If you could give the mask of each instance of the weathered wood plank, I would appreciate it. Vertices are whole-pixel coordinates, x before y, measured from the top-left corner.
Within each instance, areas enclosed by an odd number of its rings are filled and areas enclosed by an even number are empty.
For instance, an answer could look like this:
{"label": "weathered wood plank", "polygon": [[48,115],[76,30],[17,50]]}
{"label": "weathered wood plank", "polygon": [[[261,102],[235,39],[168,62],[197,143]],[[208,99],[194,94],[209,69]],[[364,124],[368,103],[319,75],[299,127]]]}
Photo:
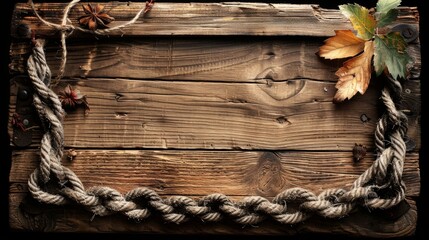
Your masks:
{"label": "weathered wood plank", "polygon": [[210,234],[267,235],[281,235],[285,236],[309,233],[318,233],[341,234],[345,236],[374,237],[395,237],[410,236],[414,234],[417,218],[417,210],[415,201],[408,198],[407,201],[411,208],[404,214],[396,219],[388,219],[385,212],[369,212],[365,209],[361,209],[342,219],[326,219],[315,216],[301,224],[290,226],[281,225],[273,221],[268,220],[256,226],[243,227],[231,221],[223,221],[219,223],[205,223],[198,220],[193,220],[180,225],[166,223],[158,216],[151,216],[149,220],[138,222],[134,222],[121,215],[116,214],[108,217],[95,217],[91,222],[92,214],[78,207],[72,206],[52,206],[40,205],[24,193],[11,193],[9,198],[11,213],[10,224],[13,229],[20,230],[43,232],[116,232],[129,233],[133,232],[155,234],[199,234],[203,233]]}
{"label": "weathered wood plank", "polygon": [[[145,17],[141,17],[136,23],[124,29],[123,32],[119,31],[109,34],[111,36],[123,36],[163,35],[165,36],[176,35],[274,35],[278,36],[285,35],[330,36],[334,34],[334,30],[341,29],[351,29],[351,25],[337,10],[323,9],[316,5],[271,4],[263,3],[166,3],[158,2]],[[55,35],[57,31],[43,24],[35,17],[31,8],[26,4],[17,4],[12,21],[12,34],[17,37],[16,28],[18,24],[23,23],[27,24],[39,34],[45,37]],[[106,8],[112,16],[117,20],[111,24],[112,27],[129,21],[146,3],[122,2],[108,2]],[[57,3],[44,4],[36,4],[36,8],[46,20],[58,23],[66,3]],[[418,26],[418,13],[416,7],[402,7],[400,21]],[[84,14],[81,7],[77,6],[71,10],[69,18],[77,26],[77,18]]]}
{"label": "weathered wood plank", "polygon": [[[369,153],[365,159],[354,165],[351,152],[300,152],[222,151],[184,151],[170,150],[166,151],[142,150],[103,150],[77,149],[77,157],[72,161],[64,159],[63,164],[73,170],[86,187],[102,185],[112,187],[123,193],[139,186],[145,186],[154,189],[162,195],[186,195],[199,196],[217,192],[235,196],[261,195],[267,197],[272,197],[285,189],[299,186],[318,193],[328,188],[349,188],[355,179],[367,169],[373,162],[376,154]],[[37,150],[13,151],[10,178],[10,192],[27,192],[26,183],[31,172],[37,167],[39,160]],[[417,197],[420,191],[419,158],[418,153],[409,153],[406,158],[403,176],[404,181],[407,186],[406,195],[410,197]]]}
{"label": "weathered wood plank", "polygon": [[[322,80],[332,80],[336,78],[334,74],[335,70],[333,63],[324,62],[315,55],[322,41],[304,41],[300,39],[275,40],[261,39],[220,39],[216,41],[210,40],[180,39],[173,38],[169,39],[150,39],[144,40],[130,39],[130,41],[111,40],[107,41],[94,41],[91,45],[86,42],[69,42],[68,47],[68,59],[65,77],[108,77],[150,79],[173,79],[223,81],[241,82],[246,81],[254,82],[261,79],[282,80],[292,79],[301,77]],[[27,44],[14,44],[11,49],[12,59],[11,70],[20,73],[26,71],[24,62],[30,49]],[[58,69],[58,43],[53,43],[46,47],[48,63],[53,70]]]}
{"label": "weathered wood plank", "polygon": [[[379,108],[379,84],[374,80],[364,97],[358,96],[351,101],[336,105],[331,102],[335,89],[335,72],[341,62],[322,61],[315,53],[325,37],[333,35],[335,29],[351,29],[350,25],[338,11],[323,9],[315,5],[266,4],[255,3],[157,3],[153,11],[123,32],[112,33],[109,39],[92,40],[92,35],[75,32],[68,40],[68,59],[65,77],[56,91],[69,83],[88,96],[92,111],[86,117],[81,110],[67,114],[65,121],[66,148],[77,147],[78,157],[72,162],[64,160],[64,165],[74,170],[86,186],[103,185],[115,188],[124,193],[138,186],[148,186],[164,196],[185,195],[197,198],[213,192],[222,192],[237,200],[250,195],[261,195],[270,198],[283,189],[299,186],[319,193],[322,189],[337,187],[348,188],[357,177],[370,166],[376,155],[371,152],[359,163],[352,163],[351,150],[355,143],[365,144],[373,152],[373,134],[376,121],[384,109]],[[264,234],[294,235],[298,232],[345,234],[353,236],[384,237],[409,236],[415,231],[417,215],[415,200],[420,195],[419,155],[420,143],[420,47],[417,39],[408,49],[416,61],[411,73],[412,80],[404,83],[404,99],[398,107],[409,115],[409,135],[417,144],[417,148],[407,155],[403,178],[407,186],[406,195],[411,208],[396,219],[386,217],[392,214],[372,212],[362,209],[343,219],[328,220],[317,217],[296,226],[282,226],[271,221],[244,230],[233,223],[207,224],[195,221],[181,226],[165,225],[158,216],[143,224],[131,222],[119,215],[89,221],[92,215],[75,206],[58,207],[42,206],[27,198],[27,177],[37,165],[40,132],[33,130],[33,144],[27,149],[14,149],[9,189],[10,226],[15,230],[104,232],[183,233]],[[11,26],[14,42],[11,48],[11,69],[14,74],[25,74],[25,62],[30,48],[27,43],[20,42],[17,29],[19,24],[28,24],[39,36],[50,40],[46,48],[49,65],[55,71],[58,67],[58,52],[57,31],[40,24],[26,4],[17,4]],[[112,26],[123,23],[132,17],[145,3],[109,2],[106,7],[117,20]],[[49,21],[57,20],[66,3],[51,4],[37,4],[38,11]],[[400,18],[396,23],[408,23],[419,29],[417,8],[400,8]],[[12,82],[10,116],[14,113],[18,82]],[[77,5],[72,11],[70,18],[74,25],[82,12],[81,7]],[[233,35],[276,36],[250,39],[229,37]],[[360,118],[363,113],[371,119],[363,123]],[[304,38],[295,36],[320,36],[324,38]],[[213,36],[229,36],[214,39]],[[130,38],[121,38],[123,33]],[[200,38],[209,34],[211,38]],[[144,40],[133,37],[144,36]],[[257,151],[235,151],[244,149]]]}
{"label": "weathered wood plank", "polygon": [[[293,80],[284,82],[246,83],[223,83],[195,82],[88,79],[81,81],[63,81],[59,86],[60,90],[69,83],[86,95],[91,106],[90,114],[86,115],[81,111],[70,112],[65,118],[64,124],[65,134],[66,147],[109,148],[216,149],[266,149],[279,150],[283,149],[308,150],[339,150],[350,151],[356,142],[373,148],[375,125],[380,113],[376,110],[380,94],[375,85],[371,85],[364,97],[356,96],[353,100],[339,104],[332,104],[332,98],[335,92],[334,83],[308,80]],[[420,96],[419,81],[406,81],[405,86],[408,91],[400,108],[410,110],[409,135],[417,144],[417,151],[420,145]],[[11,83],[11,103],[10,114],[12,114],[16,100],[17,83]],[[34,141],[36,145],[40,143],[40,136],[35,130]],[[362,113],[371,119],[367,122],[360,121]]]}
{"label": "weathered wood plank", "polygon": [[[334,74],[341,65],[342,61],[326,61],[316,55],[324,39],[319,38],[307,39],[298,37],[278,38],[229,38],[209,39],[205,38],[193,39],[173,37],[169,38],[121,39],[115,39],[87,41],[68,41],[68,53],[65,77],[80,77],[84,78],[97,77],[144,79],[161,79],[218,81],[239,82],[256,82],[265,79],[272,81],[281,81],[302,78],[330,81],[335,81],[339,78]],[[25,74],[26,68],[25,62],[31,49],[28,42],[22,43],[16,42],[11,45],[11,63],[9,67],[14,74]],[[52,41],[46,46],[47,62],[55,75],[60,63],[58,57],[60,47],[58,43]],[[412,43],[408,49],[415,62],[410,76],[415,79],[420,77],[421,60],[420,55],[420,47],[419,43]]]}
{"label": "weathered wood plank", "polygon": [[[350,153],[336,152],[275,152],[195,151],[101,150],[77,149],[78,156],[72,161],[63,161],[64,165],[72,169],[80,178],[85,186],[106,185],[115,188],[124,193],[137,186],[146,186],[154,189],[163,196],[178,195],[185,195],[195,198],[214,192],[223,192],[237,201],[248,195],[258,194],[269,197],[273,196],[284,188],[293,187],[297,184],[317,192],[326,188],[350,186],[351,182],[371,164],[375,157],[372,153],[358,164],[353,164]],[[414,233],[417,216],[416,206],[413,198],[419,195],[420,186],[418,164],[418,154],[408,154],[404,171],[404,180],[407,185],[407,197],[411,209],[397,219],[386,218],[386,213],[369,212],[365,209],[361,209],[347,217],[339,220],[331,220],[315,217],[301,224],[286,227],[271,221],[265,222],[255,227],[246,227],[244,233],[241,226],[228,221],[217,224],[206,224],[195,220],[180,226],[165,224],[163,220],[156,216],[142,223],[131,222],[123,216],[96,217],[93,221],[89,221],[93,215],[80,208],[72,206],[53,207],[39,204],[27,197],[26,183],[28,176],[38,164],[38,150],[22,150],[13,152],[12,168],[10,178],[10,225],[14,229],[61,232],[123,232],[191,234],[203,233],[293,235],[300,232],[348,234],[354,236],[406,236]]]}

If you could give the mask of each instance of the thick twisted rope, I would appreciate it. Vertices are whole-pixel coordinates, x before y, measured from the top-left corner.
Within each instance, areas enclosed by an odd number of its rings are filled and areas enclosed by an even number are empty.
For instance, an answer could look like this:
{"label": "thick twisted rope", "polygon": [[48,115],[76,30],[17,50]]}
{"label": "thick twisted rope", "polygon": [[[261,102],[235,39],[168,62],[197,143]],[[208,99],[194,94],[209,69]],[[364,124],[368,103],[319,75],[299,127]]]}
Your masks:
{"label": "thick twisted rope", "polygon": [[70,11],[80,0],[74,0],[69,3],[64,10],[62,19],[61,24],[58,24],[47,21],[40,16],[36,9],[34,5],[33,0],[29,0],[28,4],[29,3],[33,10],[37,18],[43,23],[61,32],[61,45],[62,49],[61,54],[61,60],[60,65],[55,83],[61,79],[64,74],[67,60],[67,49],[66,38],[73,33],[74,29],[83,32],[90,33],[98,35],[106,35],[111,32],[121,30],[126,27],[130,25],[135,23],[141,15],[147,13],[150,9],[153,2],[149,2],[144,8],[140,9],[132,19],[125,23],[114,27],[103,29],[90,30],[75,26],[69,22],[68,16]]}
{"label": "thick twisted rope", "polygon": [[[45,131],[41,141],[40,156],[40,165],[30,176],[28,183],[29,190],[34,198],[43,203],[58,205],[62,205],[73,202],[83,206],[97,216],[104,216],[115,213],[122,213],[131,219],[142,220],[147,218],[154,213],[160,214],[167,222],[180,224],[194,217],[206,222],[218,222],[226,216],[243,225],[256,225],[265,219],[270,218],[282,224],[294,224],[304,221],[313,215],[317,215],[328,218],[341,218],[346,216],[358,206],[362,206],[372,209],[385,209],[395,206],[405,198],[405,185],[402,179],[402,175],[406,150],[404,139],[407,129],[407,117],[397,109],[392,99],[390,90],[386,87],[382,91],[381,99],[386,107],[386,113],[381,117],[376,126],[375,137],[375,143],[378,155],[372,166],[359,176],[348,190],[339,188],[325,190],[317,195],[309,190],[301,188],[292,188],[279,193],[272,201],[260,196],[252,196],[246,197],[240,201],[234,201],[222,194],[218,193],[207,195],[198,200],[183,196],[175,196],[163,198],[151,189],[138,187],[123,195],[116,190],[105,186],[96,186],[86,189],[74,172],[61,164],[61,160],[63,153],[64,133],[62,123],[64,114],[57,96],[49,87],[51,74],[45,58],[42,45],[38,43],[33,49],[32,55],[28,58],[28,73],[35,91],[33,100]],[[57,191],[46,191],[46,184],[53,181],[57,183]],[[400,83],[390,77],[391,84],[401,91]],[[65,10],[65,16],[73,5],[80,1],[75,0],[70,3],[70,8]],[[299,209],[288,209],[291,203],[297,204]],[[65,25],[63,20],[62,29],[68,29],[70,25]],[[385,190],[389,190],[389,195],[384,194]]]}

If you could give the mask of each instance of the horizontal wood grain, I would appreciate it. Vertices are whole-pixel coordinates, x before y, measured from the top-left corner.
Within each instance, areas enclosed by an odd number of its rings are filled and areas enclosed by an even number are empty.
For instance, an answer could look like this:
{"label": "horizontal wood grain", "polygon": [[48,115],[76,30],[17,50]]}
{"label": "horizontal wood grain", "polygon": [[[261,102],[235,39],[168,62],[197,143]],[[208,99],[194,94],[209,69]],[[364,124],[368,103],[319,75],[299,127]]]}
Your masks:
{"label": "horizontal wood grain", "polygon": [[[271,198],[283,189],[298,186],[307,188],[317,193],[327,188],[348,188],[354,179],[374,161],[374,156],[371,152],[361,162],[354,164],[351,159],[351,153],[331,152],[284,152],[196,151],[104,150],[76,149],[77,157],[71,162],[64,159],[63,164],[73,170],[80,178],[85,186],[102,185],[112,187],[124,193],[136,187],[149,187],[155,190],[162,196],[183,195],[197,199],[204,195],[220,191],[237,201],[246,196],[257,194]],[[10,181],[10,226],[16,230],[20,229],[55,232],[69,231],[88,232],[123,232],[191,234],[199,233],[292,235],[298,232],[331,233],[365,236],[405,236],[414,233],[417,214],[414,198],[419,195],[420,181],[418,163],[418,154],[408,154],[406,159],[403,178],[407,186],[407,200],[412,208],[395,218],[386,218],[386,212],[369,211],[362,208],[342,219],[329,220],[318,217],[314,217],[304,223],[286,227],[271,221],[264,222],[256,227],[247,227],[243,230],[239,225],[229,222],[204,224],[197,220],[178,226],[164,223],[157,215],[140,223],[130,221],[123,216],[96,217],[91,221],[92,214],[85,211],[81,207],[69,206],[56,207],[38,204],[28,196],[26,184],[29,175],[38,164],[37,150],[14,151]],[[390,213],[400,211],[393,209]]]}
{"label": "horizontal wood grain", "polygon": [[[136,79],[161,79],[172,80],[242,82],[281,81],[302,78],[327,81],[337,81],[336,71],[342,64],[342,60],[332,61],[323,59],[316,55],[324,39],[320,38],[287,37],[245,38],[226,37],[222,38],[181,38],[177,37],[155,38],[147,37],[143,38],[133,38],[94,40],[80,40],[68,41],[68,48],[67,63],[64,76],[85,78],[100,77]],[[10,71],[16,74],[25,74],[26,68],[25,63],[31,48],[27,42],[14,42],[11,46],[11,56]],[[56,41],[47,41],[46,50],[48,64],[55,75],[59,68],[60,44]],[[416,79],[420,78],[421,59],[419,42],[410,44],[408,50],[414,60],[414,64],[410,72],[411,78]]]}
{"label": "horizontal wood grain", "polygon": [[[239,3],[235,2],[217,3],[167,3],[157,2],[152,9],[145,17],[141,17],[136,23],[120,31],[110,33],[109,36],[120,36],[125,35],[129,36],[162,35],[166,36],[175,35],[294,35],[321,36],[330,36],[334,34],[334,30],[341,29],[351,29],[351,25],[341,14],[338,10],[324,9],[316,5],[271,4],[263,3]],[[40,23],[33,13],[32,9],[25,2],[16,5],[12,21],[12,36],[18,36],[16,28],[21,23],[27,24],[39,34],[44,37],[57,36],[58,31]],[[110,15],[116,19],[110,26],[121,25],[132,18],[146,3],[126,2],[108,2],[105,6]],[[58,23],[66,3],[51,3],[49,4],[36,4],[36,8],[42,17],[49,21]],[[418,25],[418,13],[416,7],[402,7],[399,20],[403,23],[408,23]],[[84,14],[80,4],[71,10],[69,17],[73,24],[77,25],[77,18]],[[88,34],[73,34],[80,37],[91,36]]]}
{"label": "horizontal wood grain", "polygon": [[[335,34],[333,30],[352,29],[350,22],[337,10],[321,8],[317,5],[306,5],[228,2],[224,3],[169,3],[157,2],[151,11],[131,26],[103,37],[75,31],[67,38],[67,62],[64,77],[53,90],[57,93],[69,84],[87,97],[91,109],[86,116],[84,110],[68,111],[64,119],[65,151],[74,147],[77,155],[71,162],[65,154],[62,164],[73,170],[86,188],[97,185],[112,187],[123,194],[137,187],[150,187],[163,197],[183,195],[197,199],[212,193],[222,193],[235,200],[255,195],[271,198],[287,188],[302,187],[317,193],[330,188],[350,188],[354,181],[375,161],[374,133],[376,122],[385,110],[380,100],[380,91],[386,79],[373,75],[367,92],[341,104],[332,104],[337,78],[334,74],[344,60],[324,60],[316,54],[325,39]],[[78,205],[55,206],[40,204],[29,195],[27,182],[29,175],[38,166],[41,134],[37,121],[30,119],[31,145],[19,148],[14,145],[13,126],[8,126],[12,151],[9,179],[9,225],[15,231],[48,232],[105,232],[165,234],[293,235],[311,233],[341,234],[345,236],[384,238],[411,236],[416,229],[417,211],[421,182],[419,165],[421,144],[421,101],[420,80],[421,62],[420,39],[409,43],[407,50],[414,60],[408,80],[402,82],[404,91],[396,108],[408,114],[408,136],[416,146],[407,152],[402,177],[406,187],[406,201],[389,210],[371,210],[361,207],[342,219],[326,219],[316,216],[300,224],[282,226],[270,219],[256,226],[241,227],[228,219],[220,223],[205,223],[195,219],[182,225],[167,224],[157,215],[141,222],[131,221],[121,214],[97,218]],[[60,62],[59,31],[40,23],[27,3],[17,3],[11,22],[10,72],[14,76],[26,74],[26,62],[31,50],[28,31],[23,31],[25,25],[35,31],[37,38],[46,40],[45,50],[48,64],[55,78]],[[106,10],[116,19],[110,26],[116,26],[130,20],[145,2],[105,2]],[[58,23],[66,3],[36,3],[37,10],[46,20]],[[419,14],[416,7],[399,7],[399,17],[390,27],[400,24],[408,24],[419,32]],[[13,78],[10,82],[9,119],[15,113],[18,89],[26,83],[25,76]],[[353,162],[352,150],[356,143],[365,145],[369,150],[363,161]],[[77,25],[77,18],[83,15],[82,2],[71,10],[69,18],[73,25]]]}
{"label": "horizontal wood grain", "polygon": [[[278,149],[351,151],[355,143],[364,144],[369,148],[373,148],[375,124],[380,115],[377,109],[379,94],[376,85],[370,87],[366,94],[340,104],[333,104],[332,99],[335,92],[334,83],[308,80],[293,80],[284,82],[264,83],[216,83],[204,82],[121,80],[96,79],[62,81],[56,91],[63,89],[66,84],[70,84],[87,96],[91,109],[88,115],[84,114],[82,108],[68,113],[64,120],[65,142],[66,147],[109,148],[212,149]],[[417,151],[420,145],[420,102],[419,81],[406,81],[405,86],[408,90],[400,109],[406,108],[410,115],[408,135],[417,143]],[[12,81],[10,114],[13,114],[18,83]],[[41,138],[37,130],[33,130],[34,142],[37,146]],[[362,113],[371,119],[367,122],[362,122],[361,117]]]}
{"label": "horizontal wood grain", "polygon": [[[64,159],[63,164],[73,170],[86,187],[101,185],[112,187],[123,193],[127,192],[136,187],[151,187],[163,195],[184,195],[199,196],[217,192],[235,196],[261,195],[267,197],[272,197],[285,189],[299,186],[318,193],[328,188],[350,188],[354,180],[372,164],[375,158],[374,153],[368,153],[367,157],[357,164],[353,163],[351,152],[301,152],[277,151],[273,152],[251,151],[208,151],[148,150],[104,150],[76,149],[77,157],[72,161]],[[26,183],[31,172],[36,168],[39,161],[37,149],[36,150],[14,151],[12,155],[12,165],[10,177],[10,192],[26,192]],[[406,195],[410,197],[417,197],[420,191],[419,156],[415,153],[409,153],[405,162],[403,179],[407,186]]]}

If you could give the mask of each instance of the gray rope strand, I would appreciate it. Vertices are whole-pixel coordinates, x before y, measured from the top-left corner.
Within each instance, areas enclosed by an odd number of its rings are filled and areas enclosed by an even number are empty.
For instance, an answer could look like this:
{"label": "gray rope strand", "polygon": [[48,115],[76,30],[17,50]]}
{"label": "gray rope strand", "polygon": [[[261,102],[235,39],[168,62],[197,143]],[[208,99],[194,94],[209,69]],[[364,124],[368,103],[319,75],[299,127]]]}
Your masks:
{"label": "gray rope strand", "polygon": [[55,84],[57,84],[64,74],[67,60],[67,47],[66,40],[68,36],[72,34],[75,29],[82,32],[94,34],[99,35],[107,35],[114,31],[119,31],[128,26],[135,23],[139,19],[141,15],[146,13],[150,9],[147,5],[139,10],[133,18],[127,22],[117,26],[109,28],[103,29],[90,30],[79,27],[68,23],[68,17],[70,10],[81,0],[74,0],[69,3],[64,10],[62,19],[61,24],[58,24],[47,21],[41,17],[39,13],[36,10],[33,0],[29,0],[28,4],[29,3],[36,17],[43,23],[48,26],[60,31],[61,33],[61,60],[60,65],[56,79]]}
{"label": "gray rope strand", "polygon": [[378,121],[376,126],[375,135],[375,143],[377,154],[379,155],[384,151],[385,147],[385,137],[387,122],[387,116],[385,113]]}
{"label": "gray rope strand", "polygon": [[[394,105],[387,99],[388,107],[387,117],[393,125],[398,126],[396,130],[387,136],[391,142],[389,147],[383,146],[381,153],[373,165],[362,174],[354,183],[350,190],[338,189],[327,190],[317,195],[307,189],[299,188],[288,189],[280,193],[271,201],[259,196],[246,197],[240,201],[236,202],[221,194],[215,194],[209,195],[197,201],[185,196],[177,196],[164,199],[152,190],[145,188],[136,188],[123,195],[114,189],[102,186],[96,186],[86,190],[77,176],[69,169],[61,165],[58,152],[62,152],[63,132],[60,119],[53,112],[55,100],[50,99],[54,94],[44,94],[50,90],[40,87],[42,80],[37,78],[41,74],[36,74],[36,69],[44,69],[36,64],[43,64],[47,61],[36,61],[29,61],[29,74],[36,91],[35,98],[35,105],[48,128],[42,140],[41,153],[41,164],[31,175],[28,183],[30,192],[36,200],[49,204],[62,205],[72,201],[85,207],[98,216],[104,216],[115,213],[121,213],[132,219],[142,220],[150,216],[153,211],[157,212],[168,222],[179,224],[193,218],[199,218],[203,221],[210,222],[219,221],[225,217],[229,217],[238,223],[244,225],[256,225],[265,219],[270,218],[284,224],[296,224],[309,218],[314,214],[328,218],[340,218],[348,215],[358,204],[371,208],[388,208],[397,204],[405,198],[405,187],[401,179],[405,154],[405,146],[402,139],[403,133],[402,122],[391,122],[397,120],[401,121],[402,117]],[[46,181],[46,177],[53,174],[67,183],[61,183],[57,193],[49,193],[43,190],[43,185]],[[385,199],[377,197],[376,190],[388,187],[392,187],[397,192],[394,197]],[[294,212],[288,212],[288,204],[293,202],[299,204],[299,209]],[[387,129],[387,121],[380,121],[384,125],[379,129]],[[380,185],[371,185],[370,181],[377,179]],[[39,98],[39,91],[46,96]],[[383,98],[390,98],[388,94],[383,94]],[[33,54],[39,54],[37,49]],[[383,139],[387,133],[383,132]]]}
{"label": "gray rope strand", "polygon": [[[34,105],[45,127],[45,133],[42,138],[41,154],[40,173],[45,184],[50,178],[51,166],[56,164],[56,166],[61,165],[60,161],[63,155],[64,133],[62,124],[62,120],[64,113],[57,95],[44,83],[50,83],[51,74],[48,66],[46,62],[45,55],[43,49],[43,43],[37,42],[33,50],[32,54],[27,61],[28,75],[35,91],[33,98]],[[61,181],[65,178],[61,168],[56,167],[57,176]]]}
{"label": "gray rope strand", "polygon": [[46,62],[45,54],[43,48],[44,41],[37,41],[36,45],[33,49],[32,53],[29,58],[27,64],[28,70],[28,74],[30,78],[33,82],[33,86],[39,97],[43,99],[43,103],[44,102],[51,105],[52,110],[58,119],[62,119],[64,114],[61,103],[58,98],[56,94],[48,87],[50,83],[51,79],[51,72]]}

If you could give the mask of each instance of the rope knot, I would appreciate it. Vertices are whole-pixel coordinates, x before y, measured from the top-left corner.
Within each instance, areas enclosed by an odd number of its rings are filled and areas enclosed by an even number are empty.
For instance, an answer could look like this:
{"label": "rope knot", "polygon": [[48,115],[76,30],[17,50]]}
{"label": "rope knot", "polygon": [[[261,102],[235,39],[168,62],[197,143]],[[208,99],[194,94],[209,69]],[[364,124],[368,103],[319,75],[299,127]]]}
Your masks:
{"label": "rope knot", "polygon": [[276,203],[280,204],[285,201],[288,202],[288,201],[295,202],[300,202],[313,201],[317,200],[317,198],[315,194],[310,191],[306,189],[300,188],[292,188],[284,191],[278,194],[273,200],[274,203]]}
{"label": "rope knot", "polygon": [[128,201],[117,191],[111,188],[107,187],[93,187],[89,189],[88,188],[87,194],[95,196],[99,198],[99,203],[105,207],[106,208],[114,212],[123,212],[130,211],[136,209],[136,205],[134,202]]}
{"label": "rope knot", "polygon": [[[199,217],[202,221],[219,222],[224,216],[228,216],[238,223],[244,225],[254,225],[269,217],[283,224],[294,224],[307,220],[313,213],[328,218],[341,218],[350,213],[358,204],[370,208],[385,209],[396,205],[405,198],[405,187],[402,177],[406,148],[404,140],[407,130],[407,116],[397,109],[387,86],[383,89],[381,98],[387,110],[376,125],[375,142],[378,152],[378,156],[375,162],[355,180],[350,190],[338,189],[325,190],[317,196],[309,190],[301,188],[292,188],[279,193],[272,201],[260,196],[245,197],[241,202],[233,201],[223,194],[217,193],[205,196],[197,202],[189,197],[183,196],[170,197],[164,200],[153,190],[146,188],[136,188],[123,195],[116,190],[108,187],[93,187],[86,190],[80,180],[73,171],[61,165],[61,159],[63,155],[64,131],[62,123],[64,112],[57,95],[49,88],[51,77],[51,73],[46,61],[42,44],[36,43],[32,53],[28,60],[28,74],[34,89],[33,102],[41,120],[44,131],[41,142],[40,153],[40,164],[30,176],[28,183],[29,190],[34,198],[43,203],[60,205],[67,204],[71,200],[86,207],[96,215],[103,216],[118,212],[122,213],[132,219],[141,220],[146,218],[154,211],[159,212],[166,221],[178,224],[185,222],[191,217]],[[65,66],[67,53],[65,39],[75,30],[97,34],[107,34],[111,31],[118,30],[137,21],[139,16],[147,12],[147,8],[141,9],[132,20],[122,25],[107,29],[91,31],[77,27],[67,23],[69,10],[80,1],[72,0],[64,10],[63,20],[61,24],[50,23],[39,16],[31,0],[30,1],[36,16],[45,24],[61,31],[62,57],[58,79],[63,75]],[[59,188],[53,193],[47,192],[45,186],[52,176],[59,184]],[[396,93],[402,89],[399,81],[394,80],[394,84]]]}
{"label": "rope knot", "polygon": [[70,24],[62,24],[57,28],[55,29],[60,30],[58,31],[63,32],[67,34],[65,35],[71,35],[76,28],[74,25]]}
{"label": "rope knot", "polygon": [[226,195],[217,193],[213,193],[215,194],[211,194],[204,197],[200,200],[200,204],[205,205],[203,206],[210,205],[211,207],[215,206],[218,206],[226,204],[231,203],[231,201]]}
{"label": "rope knot", "polygon": [[210,212],[212,208],[205,206],[199,206],[196,201],[188,197],[182,196],[174,196],[167,199],[166,199],[165,203],[170,205],[175,208],[175,212],[185,214],[187,213],[191,215],[196,216],[202,215]]}

